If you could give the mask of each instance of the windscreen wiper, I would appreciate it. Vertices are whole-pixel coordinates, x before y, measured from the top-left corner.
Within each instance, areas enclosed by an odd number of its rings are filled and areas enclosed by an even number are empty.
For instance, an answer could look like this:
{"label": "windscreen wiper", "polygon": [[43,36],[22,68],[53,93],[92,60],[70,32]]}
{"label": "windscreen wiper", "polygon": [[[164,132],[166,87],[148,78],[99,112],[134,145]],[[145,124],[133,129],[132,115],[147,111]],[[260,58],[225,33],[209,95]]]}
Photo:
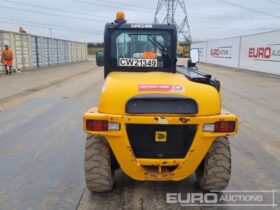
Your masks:
{"label": "windscreen wiper", "polygon": [[163,54],[165,54],[166,56],[167,52],[167,51],[163,45],[155,39],[152,35],[148,35],[148,40],[158,47],[162,53]]}

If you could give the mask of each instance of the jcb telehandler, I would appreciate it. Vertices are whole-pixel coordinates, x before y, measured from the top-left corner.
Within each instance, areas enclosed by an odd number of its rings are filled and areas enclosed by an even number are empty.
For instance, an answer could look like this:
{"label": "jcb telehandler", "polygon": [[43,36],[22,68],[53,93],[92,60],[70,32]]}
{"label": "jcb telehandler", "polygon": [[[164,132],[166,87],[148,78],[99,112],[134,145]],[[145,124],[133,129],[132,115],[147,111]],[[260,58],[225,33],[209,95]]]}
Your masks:
{"label": "jcb telehandler", "polygon": [[[228,137],[237,134],[237,117],[233,114],[221,110],[221,83],[217,80],[212,79],[211,75],[203,73],[195,69],[176,66],[177,59],[176,55],[177,37],[176,26],[167,24],[127,24],[122,13],[118,13],[115,22],[106,24],[104,40],[104,52],[97,52],[96,61],[98,66],[104,66],[104,73],[105,81],[100,94],[98,107],[93,107],[84,114],[84,130],[88,134],[85,150],[85,178],[88,189],[94,192],[112,191],[114,180],[114,171],[120,168],[129,176],[135,180],[168,181],[179,181],[196,172],[198,182],[202,190],[222,190],[227,186],[230,179],[231,167],[231,155]],[[191,57],[192,64],[198,62],[198,50],[191,50]]]}

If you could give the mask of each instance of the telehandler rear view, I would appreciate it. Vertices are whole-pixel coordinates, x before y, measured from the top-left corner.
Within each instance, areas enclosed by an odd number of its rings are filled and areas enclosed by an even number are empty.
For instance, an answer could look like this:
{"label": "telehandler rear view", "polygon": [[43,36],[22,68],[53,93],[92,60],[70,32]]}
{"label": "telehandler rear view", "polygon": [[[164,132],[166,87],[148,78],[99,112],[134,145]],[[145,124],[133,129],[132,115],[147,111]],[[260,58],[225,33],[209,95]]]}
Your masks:
{"label": "telehandler rear view", "polygon": [[[96,58],[97,66],[104,66],[105,81],[100,94],[98,107],[93,107],[84,114],[84,130],[88,134],[85,151],[85,178],[88,189],[94,192],[112,191],[114,180],[114,171],[120,168],[129,176],[135,180],[160,181],[178,181],[184,179],[195,172],[200,186],[202,190],[221,190],[226,188],[230,179],[231,167],[231,156],[228,136],[235,135],[237,131],[237,117],[233,114],[221,111],[221,83],[209,75],[190,68],[176,66],[177,31],[175,25],[155,24],[128,24],[124,19],[124,13],[118,13],[116,22],[106,24],[104,40],[104,52],[98,52]],[[192,64],[198,62],[198,50],[191,50],[191,57]]]}

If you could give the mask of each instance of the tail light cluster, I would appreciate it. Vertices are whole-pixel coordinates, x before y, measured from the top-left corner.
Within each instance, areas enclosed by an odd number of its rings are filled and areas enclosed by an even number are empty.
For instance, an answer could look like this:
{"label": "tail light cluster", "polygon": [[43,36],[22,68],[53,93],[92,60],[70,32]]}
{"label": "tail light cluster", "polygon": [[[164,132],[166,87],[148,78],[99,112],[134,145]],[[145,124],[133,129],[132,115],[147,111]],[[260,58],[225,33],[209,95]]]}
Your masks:
{"label": "tail light cluster", "polygon": [[219,122],[208,124],[204,124],[203,127],[203,131],[206,132],[224,132],[222,133],[234,132],[236,128],[236,122],[234,121],[219,121]]}
{"label": "tail light cluster", "polygon": [[[89,131],[119,131],[121,127],[120,124],[120,123],[113,122],[109,122],[105,120],[94,120],[88,119],[90,120],[86,120],[86,129]],[[236,128],[236,122],[234,121],[220,121],[215,123],[205,124],[203,126],[203,131],[206,132],[219,132],[223,133],[234,132]]]}
{"label": "tail light cluster", "polygon": [[93,120],[90,119],[86,120],[86,129],[89,131],[116,131],[120,130],[120,124],[118,123],[113,122],[109,122],[105,120]]}

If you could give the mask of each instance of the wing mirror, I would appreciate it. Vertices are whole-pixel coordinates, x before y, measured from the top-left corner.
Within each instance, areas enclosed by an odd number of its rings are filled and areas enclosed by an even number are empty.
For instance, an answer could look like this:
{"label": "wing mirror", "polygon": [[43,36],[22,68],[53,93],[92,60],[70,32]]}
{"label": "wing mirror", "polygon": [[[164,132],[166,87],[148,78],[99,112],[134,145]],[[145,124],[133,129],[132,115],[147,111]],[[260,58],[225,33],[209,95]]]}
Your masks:
{"label": "wing mirror", "polygon": [[96,53],[96,62],[97,66],[104,66],[104,52],[103,51],[99,51],[97,52]]}
{"label": "wing mirror", "polygon": [[198,49],[196,49],[194,48],[190,50],[190,57],[191,63],[198,63],[199,61],[199,53]]}

